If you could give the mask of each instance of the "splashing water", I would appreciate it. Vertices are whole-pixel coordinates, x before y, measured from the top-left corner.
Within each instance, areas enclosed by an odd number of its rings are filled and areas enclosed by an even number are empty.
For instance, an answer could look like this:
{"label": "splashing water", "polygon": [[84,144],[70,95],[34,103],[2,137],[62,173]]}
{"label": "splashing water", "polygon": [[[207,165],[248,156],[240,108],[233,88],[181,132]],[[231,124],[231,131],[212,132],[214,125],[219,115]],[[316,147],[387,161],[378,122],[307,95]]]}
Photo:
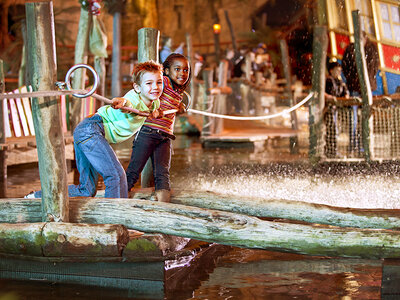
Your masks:
{"label": "splashing water", "polygon": [[308,163],[292,163],[272,162],[259,164],[259,158],[254,161],[241,159],[240,162],[231,160],[234,154],[220,153],[219,158],[206,159],[203,155],[201,160],[193,161],[183,176],[191,180],[174,180],[174,187],[188,190],[209,191],[226,195],[238,195],[258,197],[266,199],[281,199],[323,204],[340,207],[400,209],[399,197],[400,193],[400,165],[396,163],[376,164],[367,166],[359,164],[330,164],[320,165],[317,169],[313,169]]}

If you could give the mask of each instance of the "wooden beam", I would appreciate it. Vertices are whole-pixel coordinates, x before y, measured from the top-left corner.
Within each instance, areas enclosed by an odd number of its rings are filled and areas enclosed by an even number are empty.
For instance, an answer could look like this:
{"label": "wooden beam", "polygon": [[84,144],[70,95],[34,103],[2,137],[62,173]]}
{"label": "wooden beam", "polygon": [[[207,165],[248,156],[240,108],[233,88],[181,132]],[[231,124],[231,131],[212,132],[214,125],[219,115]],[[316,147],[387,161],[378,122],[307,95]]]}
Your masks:
{"label": "wooden beam", "polygon": [[[0,149],[0,198],[6,198],[7,176],[7,170],[6,153],[6,149]],[[4,111],[4,104],[3,102],[8,100],[2,99],[0,102],[0,144],[5,144],[6,140],[5,134]],[[0,59],[0,93],[4,93],[5,89],[4,71],[3,64],[3,60]]]}
{"label": "wooden beam", "polygon": [[[295,100],[293,96],[292,89],[292,73],[290,64],[290,60],[289,51],[287,43],[285,39],[280,39],[280,47],[285,78],[286,80],[285,89],[285,93],[289,100],[289,106],[291,107],[295,105]],[[299,152],[298,138],[296,134],[296,136],[290,138],[290,150],[292,154],[298,154]],[[296,131],[298,130],[298,123],[296,111],[295,110],[290,113],[291,119],[291,128]]]}
{"label": "wooden beam", "polygon": [[159,30],[152,28],[142,28],[138,30],[138,62],[144,62],[150,60],[158,62],[159,60],[159,38],[160,34]]}
{"label": "wooden beam", "polygon": [[326,59],[328,43],[328,39],[326,27],[322,26],[314,26],[313,40],[312,79],[312,90],[314,94],[309,106],[309,157],[312,164],[318,163],[321,153],[319,152],[323,149],[322,142],[323,113],[325,101],[325,81]]}
{"label": "wooden beam", "polygon": [[[70,216],[72,222],[94,224],[122,224],[128,228],[146,232],[155,232],[191,238],[204,241],[241,247],[263,249],[312,255],[369,258],[373,259],[384,258],[400,258],[400,231],[380,229],[359,229],[347,227],[335,227],[312,224],[297,224],[265,220],[240,214],[154,201],[125,199],[85,198],[71,198],[70,205]],[[38,199],[8,199],[1,202],[1,211],[6,207],[8,211],[7,216],[18,207],[17,203],[25,202],[25,209],[21,208],[19,218],[28,222],[32,222],[33,211],[38,210],[40,206]],[[387,224],[396,221],[399,225],[399,218],[393,213],[390,219],[386,218],[390,213],[376,213],[375,217],[372,212],[369,219],[373,220],[381,218],[382,223],[385,219]],[[353,215],[362,214],[363,210],[357,211]]]}
{"label": "wooden beam", "polygon": [[122,255],[122,251],[129,240],[129,234],[127,229],[121,225],[111,225],[107,224],[103,225],[76,224],[68,223],[54,223],[56,222],[44,223],[0,224],[0,253],[11,254],[17,254],[33,256],[56,257],[93,257],[118,257]]}
{"label": "wooden beam", "polygon": [[370,129],[373,128],[373,118],[370,111],[370,106],[373,104],[371,86],[369,80],[368,72],[365,54],[364,44],[364,40],[367,37],[362,38],[362,30],[361,25],[360,14],[359,10],[353,10],[352,14],[354,29],[354,33],[355,43],[354,41],[355,58],[360,86],[361,93],[362,99],[362,117],[361,121],[362,131],[362,139],[364,151],[364,156],[367,162],[371,162],[372,148],[371,146]]}
{"label": "wooden beam", "polygon": [[[159,63],[159,40],[160,34],[159,30],[152,28],[142,28],[138,30],[138,61],[139,63],[151,60]],[[154,180],[152,163],[150,157],[144,167],[141,173],[141,186],[145,188],[154,186]]]}
{"label": "wooden beam", "polygon": [[[81,7],[80,16],[77,36],[75,44],[74,64],[87,64],[88,60],[89,34],[90,32],[92,18],[89,12]],[[71,128],[72,133],[76,127],[82,120],[81,115],[82,100],[71,96],[72,101],[71,106],[70,122]],[[80,68],[75,71],[73,75],[72,86],[73,89],[84,89],[85,83],[86,72],[86,68]]]}
{"label": "wooden beam", "polygon": [[[39,170],[42,190],[43,194],[42,199],[42,221],[68,221],[68,200],[67,177],[67,170],[65,158],[65,146],[60,113],[59,97],[48,97],[32,98],[32,112],[35,130],[39,162]],[[53,7],[52,2],[35,2],[26,4],[27,39],[29,82],[34,91],[50,91],[56,89],[55,84],[57,80],[56,57]]]}

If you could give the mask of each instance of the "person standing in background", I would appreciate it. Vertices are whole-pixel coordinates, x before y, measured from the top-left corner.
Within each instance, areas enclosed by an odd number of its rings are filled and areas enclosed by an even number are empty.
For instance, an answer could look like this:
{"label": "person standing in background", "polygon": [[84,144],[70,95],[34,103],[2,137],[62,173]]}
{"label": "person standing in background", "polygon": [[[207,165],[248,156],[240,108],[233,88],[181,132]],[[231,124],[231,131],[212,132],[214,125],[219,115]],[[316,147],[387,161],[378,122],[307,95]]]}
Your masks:
{"label": "person standing in background", "polygon": [[160,61],[162,64],[171,53],[175,53],[183,54],[183,49],[184,45],[183,41],[173,52],[171,51],[172,43],[172,38],[168,36],[163,36],[162,41],[162,48],[160,52]]}
{"label": "person standing in background", "polygon": [[[356,97],[361,97],[361,90],[355,56],[355,47],[354,43],[350,43],[346,48],[343,56],[342,65],[343,72],[345,77],[347,86],[351,96]],[[371,91],[377,90],[377,76],[379,65],[379,58],[377,46],[369,40],[365,32],[362,32],[361,37],[361,42],[364,46],[365,56],[367,67],[368,75]],[[358,106],[356,105],[352,107],[352,115],[350,123],[350,151],[362,151],[360,144],[360,134],[357,129],[358,117],[357,113],[358,111]]]}

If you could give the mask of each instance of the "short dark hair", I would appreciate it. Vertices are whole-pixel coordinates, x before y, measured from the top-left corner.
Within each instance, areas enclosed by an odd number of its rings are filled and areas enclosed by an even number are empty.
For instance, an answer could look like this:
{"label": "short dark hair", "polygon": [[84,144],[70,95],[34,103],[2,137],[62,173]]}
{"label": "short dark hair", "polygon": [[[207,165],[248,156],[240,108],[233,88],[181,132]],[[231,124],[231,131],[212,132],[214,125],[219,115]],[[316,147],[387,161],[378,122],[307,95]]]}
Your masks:
{"label": "short dark hair", "polygon": [[334,69],[336,67],[341,67],[341,64],[339,62],[335,61],[334,62],[330,62],[328,65],[328,71],[330,71]]}
{"label": "short dark hair", "polygon": [[132,72],[132,78],[133,82],[139,85],[140,85],[142,77],[145,72],[157,73],[158,72],[163,73],[163,65],[160,64],[152,60],[150,60],[145,62],[136,64]]}

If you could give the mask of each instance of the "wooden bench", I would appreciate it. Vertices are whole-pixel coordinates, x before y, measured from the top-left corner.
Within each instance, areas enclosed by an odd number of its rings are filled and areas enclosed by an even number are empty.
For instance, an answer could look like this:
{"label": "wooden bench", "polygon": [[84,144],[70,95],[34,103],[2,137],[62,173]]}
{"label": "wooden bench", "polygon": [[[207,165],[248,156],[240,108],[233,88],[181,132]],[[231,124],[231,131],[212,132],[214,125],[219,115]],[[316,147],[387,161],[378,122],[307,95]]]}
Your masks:
{"label": "wooden bench", "polygon": [[[15,97],[14,99],[7,99],[3,100],[3,114],[4,122],[4,126],[6,141],[4,144],[0,144],[0,150],[7,150],[7,166],[36,162],[38,161],[35,133],[33,122],[31,106],[29,98],[19,98]],[[65,154],[67,160],[74,160],[73,141],[72,133],[68,130],[67,121],[67,101],[66,96],[60,96],[60,102],[62,121],[65,143]],[[94,99],[90,98],[82,100],[82,115],[86,115],[94,112],[95,108]],[[28,91],[25,86],[11,92],[12,93],[24,93]]]}

